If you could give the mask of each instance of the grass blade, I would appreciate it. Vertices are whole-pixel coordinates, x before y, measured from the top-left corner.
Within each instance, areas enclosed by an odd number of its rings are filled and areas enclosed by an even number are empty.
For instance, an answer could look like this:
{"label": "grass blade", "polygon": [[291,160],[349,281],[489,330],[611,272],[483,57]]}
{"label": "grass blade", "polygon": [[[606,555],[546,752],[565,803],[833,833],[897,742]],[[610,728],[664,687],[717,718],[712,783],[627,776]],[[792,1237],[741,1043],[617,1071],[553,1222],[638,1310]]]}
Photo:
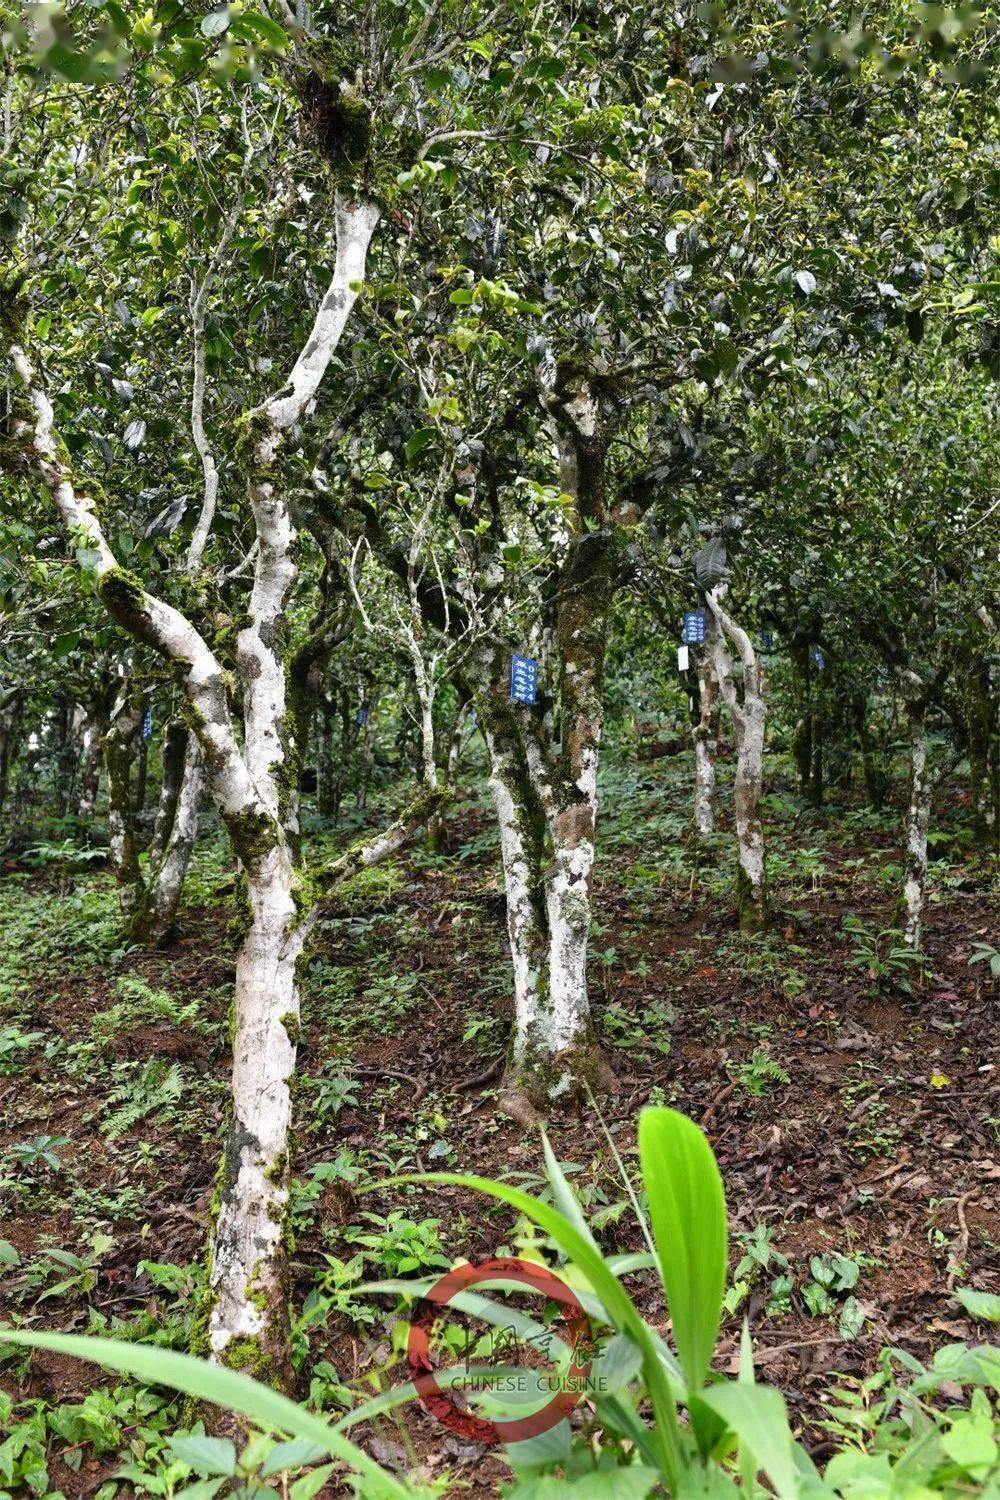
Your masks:
{"label": "grass blade", "polygon": [[132,1375],[149,1384],[165,1386],[248,1417],[264,1427],[315,1441],[332,1457],[343,1461],[366,1478],[368,1494],[389,1500],[413,1500],[414,1490],[387,1473],[357,1445],[345,1438],[319,1416],[304,1409],[280,1393],[240,1373],[174,1351],[94,1337],[31,1332],[0,1328],[0,1342],[49,1350],[97,1363],[116,1372]]}

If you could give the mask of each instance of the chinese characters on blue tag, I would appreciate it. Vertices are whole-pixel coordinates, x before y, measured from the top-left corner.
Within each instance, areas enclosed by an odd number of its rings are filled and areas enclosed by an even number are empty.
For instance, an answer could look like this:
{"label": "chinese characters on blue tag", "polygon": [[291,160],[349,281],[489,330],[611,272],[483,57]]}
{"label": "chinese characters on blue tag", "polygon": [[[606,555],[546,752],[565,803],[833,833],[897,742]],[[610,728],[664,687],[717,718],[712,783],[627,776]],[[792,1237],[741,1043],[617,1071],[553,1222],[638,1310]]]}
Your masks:
{"label": "chinese characters on blue tag", "polygon": [[141,729],[141,738],[147,741],[151,738],[152,728],[152,717],[150,708],[147,707],[144,712]]}
{"label": "chinese characters on blue tag", "polygon": [[538,667],[537,660],[514,653],[511,665],[510,696],[512,701],[534,705],[537,699]]}
{"label": "chinese characters on blue tag", "polygon": [[699,610],[684,613],[682,639],[685,644],[699,644],[704,642],[706,637],[706,619],[704,611]]}

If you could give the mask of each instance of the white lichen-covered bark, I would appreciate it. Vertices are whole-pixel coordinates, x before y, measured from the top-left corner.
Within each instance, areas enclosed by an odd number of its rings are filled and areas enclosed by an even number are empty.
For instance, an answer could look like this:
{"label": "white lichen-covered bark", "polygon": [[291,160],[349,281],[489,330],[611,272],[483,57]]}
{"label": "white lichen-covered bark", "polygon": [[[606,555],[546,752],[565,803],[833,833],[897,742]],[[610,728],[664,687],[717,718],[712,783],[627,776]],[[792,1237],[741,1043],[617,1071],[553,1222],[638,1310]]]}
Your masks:
{"label": "white lichen-covered bark", "polygon": [[90,713],[85,720],[82,736],[82,764],[81,791],[78,807],[78,816],[82,823],[93,817],[99,789],[102,760],[102,743],[104,727],[96,714]]}
{"label": "white lichen-covered bark", "polygon": [[927,735],[923,724],[916,723],[911,728],[911,791],[907,819],[906,842],[906,876],[904,888],[905,916],[905,942],[916,950],[920,950],[927,870],[927,840],[931,801],[931,784],[927,763]]}
{"label": "white lichen-covered bark", "polygon": [[[755,651],[748,635],[721,603],[726,586],[720,585],[705,595],[716,624],[714,647],[716,667],[720,688],[733,724],[737,751],[737,764],[734,782],[734,804],[740,872],[738,902],[742,925],[759,928],[769,921],[764,832],[759,807],[763,786],[763,760],[766,714],[763,685]],[[743,666],[742,695],[737,691],[727,639],[735,644]]]}
{"label": "white lichen-covered bark", "polygon": [[[252,468],[249,496],[258,531],[249,625],[239,634],[238,660],[243,680],[244,728],[242,747],[234,734],[227,683],[219,662],[194,624],[119,567],[89,496],[78,493],[54,437],[52,407],[22,347],[9,350],[13,372],[27,390],[35,420],[14,422],[13,440],[29,444],[70,536],[86,543],[98,594],[118,623],[179,667],[207,784],[246,874],[251,921],[237,964],[231,1123],[211,1248],[209,1340],[213,1354],[223,1362],[265,1371],[273,1383],[290,1383],[284,1218],[288,1188],[287,1144],[299,1009],[295,969],[310,924],[300,909],[300,881],[295,867],[294,796],[298,762],[290,731],[282,643],[288,594],[295,580],[294,531],[287,503],[278,489],[275,462],[284,432],[304,417],[336,347],[363,278],[367,248],[378,217],[372,204],[337,204],[337,254],[335,271],[310,335],[285,387],[250,417]],[[343,862],[339,878],[394,851],[438,805],[430,802]]]}
{"label": "white lichen-covered bark", "polygon": [[527,1064],[532,1051],[550,1055],[552,1048],[550,1007],[548,997],[548,937],[541,919],[539,868],[542,855],[537,822],[532,823],[531,799],[523,765],[519,765],[511,737],[502,733],[485,706],[482,710],[485,738],[491,762],[490,787],[498,819],[506,900],[507,922],[514,982],[514,1023],[512,1035],[512,1062],[516,1071]]}
{"label": "white lichen-covered bark", "polygon": [[314,398],[355,303],[365,275],[367,251],[379,217],[378,207],[371,203],[355,203],[338,196],[336,207],[336,265],[330,284],[317,312],[311,333],[294,366],[284,388],[266,404],[265,410],[270,425],[277,431],[283,431],[301,418],[308,405]]}
{"label": "white lichen-covered bark", "polygon": [[250,496],[259,541],[250,606],[250,622],[237,636],[237,659],[244,688],[244,736],[247,767],[267,809],[275,820],[283,823],[288,810],[281,783],[281,772],[291,747],[285,742],[287,679],[284,655],[286,603],[298,572],[293,554],[295,533],[286,499],[269,483],[252,484]]}
{"label": "white lichen-covered bark", "polygon": [[928,860],[928,835],[932,796],[932,782],[928,761],[928,741],[926,721],[927,686],[916,673],[906,668],[900,668],[898,673],[909,717],[911,769],[910,796],[906,819],[906,853],[903,895],[905,943],[918,952],[921,947]]}
{"label": "white lichen-covered bark", "polygon": [[285,1207],[288,1193],[287,1146],[291,1112],[290,1082],[295,1069],[299,1006],[295,969],[303,941],[303,929],[296,927],[295,876],[286,845],[276,845],[254,865],[248,879],[251,925],[237,962],[233,1048],[232,1113],[212,1245],[209,1343],[214,1356],[259,1369],[279,1360],[287,1335],[287,1268],[283,1244]]}
{"label": "white lichen-covered bark", "polygon": [[[436,693],[436,682],[433,674],[426,671],[421,659],[416,674],[418,699],[420,707],[421,753],[424,788],[430,792],[436,791],[439,783],[436,754],[434,715],[434,704]],[[433,849],[439,848],[443,837],[443,825],[439,817],[435,816],[430,822],[428,829],[429,846]]]}
{"label": "white lichen-covered bark", "polygon": [[282,1237],[288,1178],[287,1145],[299,1012],[295,968],[306,932],[295,899],[296,876],[288,837],[296,833],[298,765],[303,748],[291,743],[284,650],[286,603],[296,577],[295,532],[288,503],[276,480],[275,465],[283,434],[304,416],[334,353],[364,277],[367,249],[379,215],[374,207],[337,201],[337,265],[308,339],[284,388],[253,414],[253,474],[248,488],[258,539],[249,623],[238,635],[237,657],[244,688],[244,739],[247,770],[279,835],[264,853],[244,861],[252,920],[237,966],[231,1131],[212,1253],[210,1340],[213,1353],[229,1362],[242,1362],[247,1338],[271,1361],[287,1350],[286,1267]]}
{"label": "white lichen-covered bark", "polygon": [[594,860],[594,844],[589,838],[557,847],[546,893],[550,932],[550,1001],[551,1009],[550,1048],[555,1057],[575,1046],[587,1036],[590,1024],[590,1011],[587,986],[587,962],[591,912],[590,886]]}
{"label": "white lichen-covered bark", "polygon": [[705,645],[695,647],[695,666],[698,682],[698,719],[692,728],[695,762],[694,821],[695,834],[699,840],[707,840],[714,832],[715,762],[717,751],[719,682],[715,658],[716,654],[715,636],[718,628],[713,613],[708,614]]}
{"label": "white lichen-covered bark", "polygon": [[182,681],[203,748],[212,791],[224,819],[258,808],[259,798],[238,746],[228,707],[221,665],[193,624],[175,608],[145,591],[139,583],[121,569],[102,531],[91,497],[77,492],[72,477],[56,449],[53,409],[46,392],[36,382],[31,364],[21,347],[14,345],[10,351],[12,368],[27,390],[36,417],[30,433],[14,433],[29,438],[36,457],[37,466],[69,533],[86,540],[98,593],[111,613],[126,629],[180,666]]}

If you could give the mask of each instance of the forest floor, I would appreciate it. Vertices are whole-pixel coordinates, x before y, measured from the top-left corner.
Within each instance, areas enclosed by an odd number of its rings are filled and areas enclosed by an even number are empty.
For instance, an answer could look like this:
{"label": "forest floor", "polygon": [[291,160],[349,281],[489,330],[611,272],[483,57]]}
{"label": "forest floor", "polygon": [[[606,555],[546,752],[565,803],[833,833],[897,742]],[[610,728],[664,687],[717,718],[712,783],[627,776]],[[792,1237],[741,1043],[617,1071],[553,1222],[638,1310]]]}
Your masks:
{"label": "forest floor", "polygon": [[[771,765],[767,813],[777,925],[765,936],[741,936],[731,917],[733,869],[727,790],[714,855],[696,872],[685,846],[689,766],[685,755],[629,764],[604,778],[591,991],[620,1090],[601,1104],[607,1131],[631,1169],[636,1113],[647,1100],[672,1103],[704,1124],[721,1164],[731,1212],[733,1283],[718,1366],[733,1371],[743,1315],[749,1316],[760,1377],[781,1387],[816,1456],[823,1455],[822,1403],[834,1373],[865,1374],[888,1344],[926,1361],[941,1344],[986,1337],[953,1296],[957,1286],[1000,1292],[1000,1159],[996,997],[988,963],[969,964],[977,943],[998,941],[986,863],[961,852],[966,811],[955,798],[938,813],[924,966],[891,954],[900,869],[900,812],[847,802],[816,811],[791,794],[785,762]],[[235,880],[219,837],[198,853],[177,942],[155,955],[122,949],[111,882],[100,868],[76,875],[57,862],[5,870],[0,958],[0,1293],[4,1320],[182,1344],[197,1288],[227,1093]],[[505,1207],[452,1187],[361,1188],[398,1171],[451,1168],[541,1186],[539,1141],[496,1112],[495,1081],[475,1082],[502,1053],[510,1001],[503,897],[493,820],[481,794],[453,817],[448,854],[420,851],[366,875],[319,932],[306,983],[293,1186],[295,1336],[304,1392],[328,1409],[406,1378],[393,1299],[357,1292],[363,1280],[434,1272],[457,1258],[516,1253],[524,1228]],[[0,1445],[0,1485],[111,1499],[123,1461],[151,1474],[177,1408],[69,1359],[41,1353],[0,1364],[0,1386],[14,1401]],[[497,1456],[441,1428],[417,1406],[363,1438],[382,1463],[419,1463],[449,1494],[496,1495],[506,1470]],[[551,1138],[608,1250],[642,1248],[606,1132],[589,1112],[552,1122]],[[640,1307],[662,1327],[666,1317],[651,1273],[631,1280]]]}

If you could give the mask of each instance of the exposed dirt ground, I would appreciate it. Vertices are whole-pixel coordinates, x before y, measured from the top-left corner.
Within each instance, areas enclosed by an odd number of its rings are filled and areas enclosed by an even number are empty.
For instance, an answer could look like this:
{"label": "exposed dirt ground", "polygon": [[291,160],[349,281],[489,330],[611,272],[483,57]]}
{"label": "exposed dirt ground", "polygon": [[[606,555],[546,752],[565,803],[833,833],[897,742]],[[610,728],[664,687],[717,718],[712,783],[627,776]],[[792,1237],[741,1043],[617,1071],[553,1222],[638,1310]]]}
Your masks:
{"label": "exposed dirt ground", "polygon": [[[943,1342],[984,1337],[952,1296],[955,1284],[1000,1292],[1000,1164],[996,995],[987,964],[968,965],[975,942],[998,941],[985,864],[939,849],[927,926],[927,973],[899,961],[881,980],[841,924],[852,913],[876,934],[893,925],[899,811],[874,822],[854,804],[816,813],[779,794],[770,809],[777,924],[766,938],[741,938],[730,917],[728,834],[697,875],[682,848],[687,775],[683,756],[632,767],[609,788],[598,872],[592,989],[620,1090],[601,1104],[608,1129],[629,1165],[637,1111],[652,1096],[701,1120],[719,1157],[730,1205],[734,1267],[758,1225],[772,1232],[761,1242],[788,1259],[744,1272],[745,1292],[726,1324],[718,1367],[733,1370],[742,1316],[749,1316],[761,1378],[780,1386],[816,1453],[823,1453],[820,1401],[833,1372],[869,1372],[882,1347],[896,1344],[924,1360]],[[234,880],[219,863],[198,884],[175,945],[156,955],[83,952],[61,964],[23,952],[24,990],[4,1002],[20,1027],[45,1034],[15,1075],[0,1078],[0,1152],[40,1136],[62,1137],[58,1170],[37,1162],[12,1186],[1,1236],[17,1248],[23,1265],[7,1274],[7,1313],[62,1330],[87,1328],[92,1309],[109,1320],[184,1314],[184,1295],[157,1288],[139,1261],[187,1266],[201,1258],[225,1102]],[[376,1214],[436,1220],[445,1255],[485,1256],[516,1246],[510,1213],[456,1188],[356,1190],[396,1169],[442,1168],[537,1179],[539,1144],[495,1111],[496,1076],[477,1082],[501,1055],[506,991],[504,907],[488,810],[482,804],[455,816],[449,857],[416,853],[350,900],[320,931],[308,981],[302,1062],[310,1079],[353,1078],[338,1112],[308,1080],[298,1088],[296,1299],[301,1306],[332,1255],[349,1261]],[[552,1121],[552,1141],[591,1210],[602,1214],[607,1249],[642,1247],[606,1138],[590,1112]],[[362,1385],[391,1358],[392,1299],[358,1298],[376,1311],[369,1323],[335,1311],[310,1330],[306,1370],[326,1359],[341,1383]],[[405,1427],[429,1474],[448,1468],[455,1493],[493,1495],[505,1469],[492,1455],[445,1432],[417,1407]],[[151,1057],[179,1066],[186,1092],[109,1138],[109,1094]],[[97,1227],[115,1238],[90,1287],[36,1301],[50,1281],[26,1288],[22,1269],[52,1246],[81,1252]],[[105,1378],[73,1362],[42,1354],[4,1372],[3,1387],[15,1397],[67,1401]],[[91,1052],[72,1050],[95,1035],[93,1020],[121,1000],[120,975],[136,973],[192,1016],[142,1016],[101,1027]],[[856,1286],[829,1292],[831,1311],[810,1311],[811,1257],[838,1253],[858,1266]],[[117,1465],[114,1453],[69,1467],[52,1451],[49,1483],[69,1497],[92,1493]],[[649,1319],[667,1326],[652,1274],[639,1274],[633,1288]],[[389,1463],[408,1440],[391,1422],[367,1441]],[[19,894],[52,892],[56,877],[9,873]],[[363,1269],[366,1279],[399,1271],[377,1248]],[[949,804],[945,829],[962,813]]]}

